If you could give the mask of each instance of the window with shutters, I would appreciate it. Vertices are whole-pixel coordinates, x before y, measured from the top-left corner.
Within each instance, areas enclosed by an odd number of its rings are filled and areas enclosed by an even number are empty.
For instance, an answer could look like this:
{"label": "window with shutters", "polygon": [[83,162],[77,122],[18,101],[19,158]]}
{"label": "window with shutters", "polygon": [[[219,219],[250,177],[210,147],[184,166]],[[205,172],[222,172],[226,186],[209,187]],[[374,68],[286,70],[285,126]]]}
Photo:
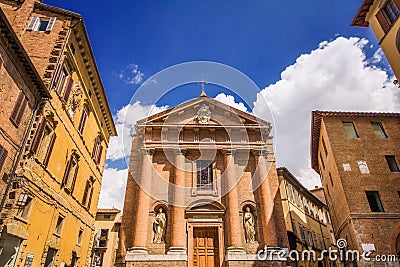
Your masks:
{"label": "window with shutters", "polygon": [[18,208],[17,215],[25,219],[28,219],[32,206],[33,200],[28,194],[24,193],[22,193],[19,197],[17,203]]}
{"label": "window with shutters", "polygon": [[3,62],[4,62],[2,57],[0,54],[0,70],[1,70],[3,66]]}
{"label": "window with shutters", "polygon": [[94,178],[92,177],[90,177],[90,179],[86,181],[85,189],[84,192],[82,200],[82,205],[89,210],[90,210],[91,202],[93,194],[94,188]]}
{"label": "window with shutters", "polygon": [[56,78],[55,79],[55,87],[56,91],[64,103],[67,103],[71,94],[74,81],[71,76],[71,73],[65,64],[64,64],[57,74]]}
{"label": "window with shutters", "polygon": [[63,179],[62,183],[62,187],[69,193],[72,193],[74,188],[75,183],[78,172],[79,167],[78,164],[79,158],[78,154],[74,151],[67,163],[66,169],[65,170]]}
{"label": "window with shutters", "polygon": [[99,165],[100,164],[102,155],[103,147],[101,144],[102,139],[101,138],[100,136],[97,136],[95,140],[95,141],[92,154],[92,158],[97,165]]}
{"label": "window with shutters", "polygon": [[391,27],[400,15],[400,0],[387,0],[385,4],[382,9],[380,9],[376,15],[376,17],[384,32],[388,32]]}
{"label": "window with shutters", "polygon": [[10,119],[14,124],[14,125],[18,127],[20,124],[27,105],[28,103],[27,97],[25,95],[21,90],[20,92],[16,102],[11,115],[10,118]]}
{"label": "window with shutters", "polygon": [[47,167],[48,163],[49,162],[56,138],[56,135],[54,129],[56,124],[50,120],[43,118],[37,129],[34,139],[31,146],[31,152],[35,155],[37,159],[41,162]]}
{"label": "window with shutters", "polygon": [[55,24],[56,18],[57,17],[52,17],[50,18],[33,16],[28,26],[27,30],[45,32],[50,32],[53,28]]}
{"label": "window with shutters", "polygon": [[82,114],[79,122],[78,129],[78,131],[82,136],[86,125],[86,124],[88,116],[88,112],[87,112],[86,108],[83,108]]}
{"label": "window with shutters", "polygon": [[4,147],[0,145],[0,170],[1,172],[3,167],[8,154],[8,152]]}

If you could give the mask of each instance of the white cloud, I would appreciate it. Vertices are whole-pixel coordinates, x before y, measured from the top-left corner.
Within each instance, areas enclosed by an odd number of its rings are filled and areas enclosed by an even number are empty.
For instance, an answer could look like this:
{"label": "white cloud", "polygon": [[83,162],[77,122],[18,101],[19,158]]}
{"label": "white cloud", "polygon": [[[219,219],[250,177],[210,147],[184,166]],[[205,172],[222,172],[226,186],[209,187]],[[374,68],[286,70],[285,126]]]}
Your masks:
{"label": "white cloud", "polygon": [[384,56],[384,54],[382,48],[378,48],[380,49],[377,49],[373,55],[371,63],[375,64],[381,62]]}
{"label": "white cloud", "polygon": [[235,100],[233,96],[231,95],[227,95],[223,93],[219,93],[214,99],[216,99],[216,100],[226,104],[242,111],[247,112],[247,108],[245,106],[242,102],[235,102]]}
{"label": "white cloud", "polygon": [[124,169],[120,170],[113,168],[106,168],[104,171],[102,183],[102,187],[100,195],[98,207],[101,208],[110,208],[114,207],[122,210],[125,192],[126,182],[127,181],[128,169]]}
{"label": "white cloud", "polygon": [[121,72],[117,75],[120,79],[125,81],[126,83],[135,85],[138,84],[142,83],[144,75],[144,73],[140,71],[138,65],[134,64],[130,64],[124,69],[126,70],[119,71]]}
{"label": "white cloud", "polygon": [[135,125],[138,120],[145,118],[149,116],[165,110],[169,107],[166,106],[158,107],[154,105],[143,105],[138,101],[132,104],[129,104],[121,108],[114,117],[114,120],[118,135],[110,139],[109,147],[107,155],[107,159],[114,161],[122,159],[129,156],[131,147],[131,136],[135,130]]}
{"label": "white cloud", "polygon": [[[286,68],[281,74],[281,80],[268,86],[258,94],[253,111],[258,116],[272,122],[267,103],[271,109],[276,123],[276,136],[274,141],[277,148],[276,155],[278,164],[287,167],[309,188],[320,183],[318,175],[310,168],[311,110],[360,111],[400,111],[399,90],[392,83],[391,79],[385,71],[375,66],[368,61],[364,52],[369,42],[364,39],[339,37],[331,42],[322,42],[317,49],[299,57],[294,64]],[[374,57],[379,61],[379,50]]]}

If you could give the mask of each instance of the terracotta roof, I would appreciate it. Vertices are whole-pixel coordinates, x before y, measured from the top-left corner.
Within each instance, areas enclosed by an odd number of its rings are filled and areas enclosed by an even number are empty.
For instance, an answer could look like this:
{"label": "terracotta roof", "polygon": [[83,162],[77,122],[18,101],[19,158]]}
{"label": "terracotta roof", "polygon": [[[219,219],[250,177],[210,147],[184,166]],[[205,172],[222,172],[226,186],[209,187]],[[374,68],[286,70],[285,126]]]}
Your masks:
{"label": "terracotta roof", "polygon": [[33,64],[24,48],[19,39],[12,28],[4,13],[0,7],[0,25],[1,35],[7,40],[7,44],[3,44],[8,48],[5,49],[10,49],[16,56],[17,61],[23,66],[19,69],[25,72],[34,86],[36,87],[31,89],[32,91],[38,93],[41,97],[46,98],[50,98],[50,94],[48,90],[36,69]]}
{"label": "terracotta roof", "polygon": [[368,21],[365,20],[366,16],[369,11],[370,7],[373,5],[374,1],[375,0],[364,0],[356,15],[350,25],[353,26],[368,27],[369,25]]}
{"label": "terracotta roof", "polygon": [[105,213],[110,213],[117,214],[121,212],[119,209],[114,208],[110,209],[105,208],[101,208],[97,210],[97,214],[102,213],[102,214]]}
{"label": "terracotta roof", "polygon": [[311,139],[311,161],[312,167],[316,172],[320,174],[318,166],[318,150],[322,117],[343,117],[350,118],[348,117],[358,118],[362,117],[369,118],[400,118],[400,113],[371,112],[350,112],[328,111],[320,111],[312,111]]}

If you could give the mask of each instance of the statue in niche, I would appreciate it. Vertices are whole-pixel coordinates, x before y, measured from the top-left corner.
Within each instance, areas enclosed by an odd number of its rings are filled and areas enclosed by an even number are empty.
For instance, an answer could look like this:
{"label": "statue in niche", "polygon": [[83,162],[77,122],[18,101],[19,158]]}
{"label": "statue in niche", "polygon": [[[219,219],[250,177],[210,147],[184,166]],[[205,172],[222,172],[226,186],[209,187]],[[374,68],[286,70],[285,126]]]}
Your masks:
{"label": "statue in niche", "polygon": [[245,237],[246,243],[254,243],[255,241],[255,219],[253,214],[251,211],[250,207],[246,207],[244,214],[244,223]]}
{"label": "statue in niche", "polygon": [[161,243],[165,242],[166,219],[166,215],[161,207],[160,207],[157,214],[155,216],[153,222],[153,232],[154,236],[153,239],[153,243]]}
{"label": "statue in niche", "polygon": [[69,114],[72,120],[73,120],[75,112],[76,112],[81,105],[82,97],[82,91],[80,82],[79,82],[75,84],[73,88],[72,93],[68,107]]}

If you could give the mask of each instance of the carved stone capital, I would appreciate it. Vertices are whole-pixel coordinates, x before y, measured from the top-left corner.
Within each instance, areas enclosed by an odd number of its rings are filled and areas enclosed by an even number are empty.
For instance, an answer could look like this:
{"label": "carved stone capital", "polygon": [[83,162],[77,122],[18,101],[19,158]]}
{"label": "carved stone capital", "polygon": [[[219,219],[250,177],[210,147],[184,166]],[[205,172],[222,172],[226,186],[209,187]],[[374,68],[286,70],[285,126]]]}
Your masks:
{"label": "carved stone capital", "polygon": [[234,155],[236,151],[236,149],[230,148],[226,148],[222,149],[223,156],[224,155]]}
{"label": "carved stone capital", "polygon": [[268,153],[267,149],[263,148],[255,148],[257,149],[252,149],[252,151],[251,151],[254,156],[262,156],[266,157],[268,154]]}

